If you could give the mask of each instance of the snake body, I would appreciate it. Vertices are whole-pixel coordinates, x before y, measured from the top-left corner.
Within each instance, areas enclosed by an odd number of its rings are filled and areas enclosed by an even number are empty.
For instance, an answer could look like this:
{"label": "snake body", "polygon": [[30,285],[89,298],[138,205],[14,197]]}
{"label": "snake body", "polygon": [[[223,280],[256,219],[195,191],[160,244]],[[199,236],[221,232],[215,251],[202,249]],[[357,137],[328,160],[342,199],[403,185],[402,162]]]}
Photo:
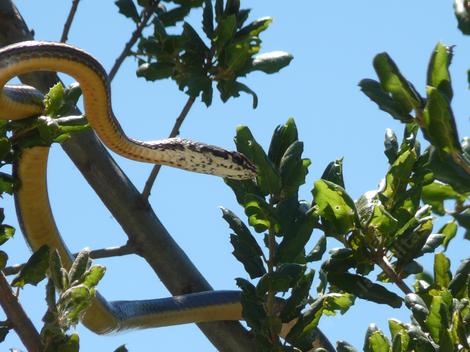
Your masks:
{"label": "snake body", "polygon": [[[15,76],[34,71],[53,71],[68,74],[78,81],[83,93],[84,108],[89,123],[104,144],[115,152],[127,158],[143,162],[166,165],[191,171],[235,179],[249,179],[256,175],[256,167],[241,154],[198,142],[177,138],[146,142],[128,138],[112,112],[110,85],[105,71],[99,62],[86,52],[66,44],[49,42],[27,41],[8,46],[0,50],[0,119],[17,120],[40,115],[43,110],[43,95],[30,86],[10,86],[6,83]],[[152,300],[108,301],[97,292],[96,296],[82,318],[83,325],[96,333],[103,334],[125,330],[221,320],[242,320],[242,310],[239,291],[208,291]],[[65,268],[70,268],[74,259],[63,240],[55,223],[48,198],[46,176],[49,147],[39,146],[22,150],[19,160],[14,164],[14,174],[20,181],[21,186],[15,193],[15,202],[22,231],[33,252],[45,244],[58,250]],[[333,350],[319,330],[318,339],[312,346],[326,346]],[[286,333],[294,322],[282,327]]]}
{"label": "snake body", "polygon": [[[84,51],[68,45],[59,43],[29,41],[8,46],[0,50],[0,119],[17,120],[42,114],[42,95],[33,88],[25,86],[9,86],[5,84],[13,77],[33,71],[50,71],[67,73],[79,82],[83,95],[85,112],[89,123],[100,138],[110,149],[127,158],[150,163],[167,165],[191,171],[238,179],[244,179],[254,177],[256,170],[252,163],[241,154],[198,142],[177,138],[148,142],[139,141],[126,136],[113,113],[111,105],[109,84],[106,73],[98,61]],[[241,320],[240,292],[234,291],[210,291],[152,300],[108,302],[98,293],[82,319],[84,325],[96,333],[103,334],[128,329],[145,328],[178,324],[219,320]],[[65,267],[69,269],[74,259],[62,238],[53,218],[47,192],[46,173],[49,147],[40,146],[23,150],[20,158],[13,169],[22,186],[15,194],[15,202],[22,230],[33,251],[45,244],[58,249]]]}

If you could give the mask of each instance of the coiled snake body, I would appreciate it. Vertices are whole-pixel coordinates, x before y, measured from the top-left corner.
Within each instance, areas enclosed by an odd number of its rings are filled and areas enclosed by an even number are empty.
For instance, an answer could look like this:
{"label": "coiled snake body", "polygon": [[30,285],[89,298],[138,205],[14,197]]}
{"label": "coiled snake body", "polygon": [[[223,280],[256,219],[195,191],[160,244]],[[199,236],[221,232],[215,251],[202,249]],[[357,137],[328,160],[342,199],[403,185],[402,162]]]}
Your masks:
{"label": "coiled snake body", "polygon": [[[52,71],[66,73],[78,81],[83,92],[84,106],[88,121],[105,145],[122,156],[139,161],[167,165],[191,171],[217,175],[223,177],[238,179],[254,178],[256,170],[252,163],[241,154],[227,151],[217,147],[182,139],[169,139],[151,142],[138,141],[127,137],[114,116],[111,106],[109,82],[105,71],[95,59],[85,52],[72,46],[60,43],[30,41],[11,45],[0,50],[0,119],[17,120],[42,114],[42,95],[32,88],[6,86],[7,81],[18,75],[34,71]],[[101,334],[134,328],[143,328],[219,320],[241,320],[240,292],[236,291],[210,291],[160,299],[140,301],[124,301],[108,302],[98,293],[82,319],[85,326],[97,333]],[[73,259],[56,226],[51,210],[47,193],[46,174],[48,147],[34,147],[23,150],[14,170],[21,183],[21,187],[15,194],[16,207],[23,232],[33,251],[45,244],[58,249],[65,267],[70,267]]]}

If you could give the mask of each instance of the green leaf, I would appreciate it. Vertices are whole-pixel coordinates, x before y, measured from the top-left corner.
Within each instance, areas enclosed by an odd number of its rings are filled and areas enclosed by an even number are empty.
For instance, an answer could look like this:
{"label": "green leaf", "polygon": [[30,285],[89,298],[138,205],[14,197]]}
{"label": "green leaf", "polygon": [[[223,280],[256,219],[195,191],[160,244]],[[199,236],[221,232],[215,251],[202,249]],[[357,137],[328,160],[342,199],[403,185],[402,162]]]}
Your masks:
{"label": "green leaf", "polygon": [[63,270],[62,272],[63,267],[61,259],[59,253],[57,249],[53,249],[50,253],[49,264],[49,275],[53,282],[55,287],[60,291],[62,291],[67,288],[64,284],[65,284],[63,276]]}
{"label": "green leaf", "polygon": [[[288,262],[295,261],[295,258],[304,253],[304,249],[311,236],[313,229],[318,223],[318,218],[312,208],[306,213],[298,216],[295,222],[285,232],[283,239],[279,245],[275,258],[275,263],[284,262]],[[280,213],[280,218],[283,216]]]}
{"label": "green leaf", "polygon": [[331,182],[324,180],[319,180],[314,183],[314,188],[312,192],[317,206],[319,215],[333,223],[335,234],[346,234],[355,228],[355,222],[357,217],[355,205],[353,201],[343,188]]}
{"label": "green leaf", "polygon": [[434,260],[434,280],[436,288],[447,288],[452,278],[450,270],[450,260],[442,253],[436,253]]}
{"label": "green leaf", "polygon": [[385,352],[390,351],[390,343],[387,337],[380,330],[378,331],[374,331],[370,336],[368,339],[368,342],[364,351],[369,352]]}
{"label": "green leaf", "polygon": [[137,24],[140,20],[136,7],[132,0],[116,0],[115,3],[118,8],[120,13],[127,17],[132,19]]}
{"label": "green leaf", "polygon": [[298,135],[297,128],[295,122],[293,118],[289,118],[284,125],[278,125],[275,130],[271,139],[268,155],[273,164],[277,167],[279,166],[281,159],[290,145],[298,140]]}
{"label": "green leaf", "polygon": [[220,18],[218,21],[218,25],[215,32],[214,42],[219,53],[225,45],[232,39],[235,33],[236,29],[236,15],[231,15],[224,18]]}
{"label": "green leaf", "polygon": [[[461,159],[464,155],[456,153],[452,154],[443,153],[431,145],[428,151],[429,158],[429,162],[426,166],[433,172],[433,176],[437,179],[452,186],[453,189],[459,193],[465,193],[470,192],[470,176],[461,165],[456,163],[454,159]],[[461,162],[465,162],[464,158]]]}
{"label": "green leaf", "polygon": [[445,236],[439,233],[435,233],[437,234],[432,234],[428,237],[424,246],[423,247],[421,252],[422,254],[434,252],[437,248],[439,246],[444,242]]}
{"label": "green leaf", "polygon": [[383,286],[374,283],[368,279],[362,276],[348,273],[336,273],[328,272],[328,280],[332,286],[333,285],[339,289],[353,294],[361,298],[381,304],[386,304],[398,309],[402,304],[402,299],[394,293],[388,290]]}
{"label": "green leaf", "polygon": [[446,307],[441,296],[432,296],[432,302],[430,306],[429,314],[426,320],[426,326],[430,333],[434,341],[438,343],[440,342],[440,335],[441,329],[446,328],[443,323],[443,315],[442,317],[443,310],[446,310]]}
{"label": "green leaf", "polygon": [[423,101],[411,83],[406,80],[399,70],[396,64],[387,53],[382,53],[377,55],[376,55],[373,61],[374,68],[379,78],[383,90],[391,94],[392,98],[396,101],[403,107],[405,111],[409,112],[413,109],[419,109],[423,106]]}
{"label": "green leaf", "polygon": [[426,305],[426,304],[421,297],[414,293],[411,293],[406,295],[404,301],[406,305],[412,312],[413,313],[413,317],[421,324],[423,324],[425,320],[428,316],[429,315],[429,311]]}
{"label": "green leaf", "polygon": [[354,303],[355,299],[353,295],[346,293],[330,293],[325,297],[323,314],[328,315],[336,315],[336,311],[339,311],[342,315],[345,314]]}
{"label": "green leaf", "polygon": [[14,178],[10,175],[0,172],[0,195],[5,192],[11,195],[14,191],[15,183]]}
{"label": "green leaf", "polygon": [[407,150],[402,153],[399,156],[392,165],[387,173],[385,180],[385,189],[380,193],[387,198],[386,206],[389,207],[389,204],[393,205],[397,200],[398,197],[402,195],[406,190],[407,186],[410,181],[410,177],[414,166],[417,160],[417,156],[415,150]]}
{"label": "green leaf", "polygon": [[8,254],[6,252],[2,251],[0,251],[0,270],[3,270],[6,266],[8,259]]}
{"label": "green leaf", "polygon": [[450,221],[444,225],[443,226],[438,232],[440,234],[445,237],[444,238],[443,244],[444,248],[444,251],[446,251],[449,244],[452,239],[456,236],[458,228],[457,224],[453,221]]}
{"label": "green leaf", "polygon": [[88,307],[91,302],[91,300],[94,296],[94,290],[90,290],[84,285],[77,285],[68,289],[61,294],[58,301],[57,305],[59,313],[59,321],[61,321],[68,326],[74,325],[78,323],[79,318],[84,310]]}
{"label": "green leaf", "polygon": [[337,341],[336,346],[336,348],[337,352],[357,352],[357,348],[356,350],[352,345],[345,341]]}
{"label": "green leaf", "polygon": [[144,77],[148,81],[153,81],[168,78],[172,76],[175,70],[174,65],[170,63],[161,62],[154,62],[150,63],[144,63],[139,66],[136,72],[137,77]]}
{"label": "green leaf", "polygon": [[410,338],[408,334],[406,329],[406,325],[395,319],[389,319],[389,327],[392,337],[392,352],[408,352],[408,346],[410,342]]}
{"label": "green leaf", "polygon": [[432,183],[424,186],[422,190],[422,197],[424,202],[433,206],[433,211],[440,215],[445,215],[444,201],[450,199],[457,199],[462,196],[454,190],[450,185],[443,183],[439,181],[435,181]]}
{"label": "green leaf", "polygon": [[91,289],[95,287],[99,282],[101,280],[105,273],[106,269],[104,266],[100,265],[94,265],[83,274],[81,278],[81,284],[85,285],[87,288]]}
{"label": "green leaf", "polygon": [[427,87],[427,100],[425,108],[423,112],[422,127],[423,133],[426,139],[439,151],[447,154],[458,153],[462,152],[455,121],[449,100],[436,88],[432,87]]}
{"label": "green leaf", "polygon": [[263,301],[257,296],[256,289],[249,281],[239,278],[237,278],[236,281],[237,286],[242,290],[241,301],[243,309],[242,310],[242,315],[245,320],[250,327],[259,331],[262,327],[263,322],[266,318],[266,312],[264,308]]}
{"label": "green leaf", "polygon": [[281,159],[279,169],[282,185],[283,196],[287,197],[298,192],[299,187],[305,183],[305,179],[308,172],[308,167],[311,163],[309,159],[302,159],[303,147],[303,142],[295,141],[287,149]]}
{"label": "green leaf", "polygon": [[253,58],[249,67],[247,70],[250,72],[253,71],[261,71],[268,74],[278,73],[281,69],[289,65],[293,58],[292,54],[282,51],[273,51],[266,53],[260,54]]}
{"label": "green leaf", "polygon": [[452,100],[453,94],[450,75],[449,71],[449,67],[451,63],[453,54],[453,48],[446,46],[442,43],[438,43],[435,48],[433,52],[429,63],[427,75],[427,85],[437,88],[447,99],[449,102]]}
{"label": "green leaf", "polygon": [[465,258],[467,259],[463,260],[457,269],[453,278],[450,282],[448,286],[449,289],[452,294],[452,296],[458,298],[462,298],[466,297],[466,287],[468,278],[470,274],[470,258]]}
{"label": "green leaf", "polygon": [[270,228],[274,228],[277,233],[279,231],[279,227],[278,222],[275,215],[272,211],[271,207],[263,198],[252,195],[247,195],[245,205],[244,203],[245,212],[248,217],[248,221],[250,225],[254,228],[256,232],[261,233],[265,231]]}
{"label": "green leaf", "polygon": [[384,152],[388,159],[389,163],[389,164],[393,164],[397,158],[398,156],[398,152],[399,148],[396,135],[392,129],[388,128],[387,127],[385,134],[384,144],[385,148]]}
{"label": "green leaf", "polygon": [[46,277],[46,273],[48,269],[49,265],[49,248],[47,245],[43,245],[29,258],[27,262],[21,270],[19,274],[12,280],[11,286],[23,288],[26,284],[30,284],[35,286]]}
{"label": "green leaf", "polygon": [[393,118],[398,120],[404,123],[409,123],[413,121],[413,117],[410,114],[410,110],[407,104],[403,105],[399,102],[392,98],[387,92],[383,90],[379,82],[371,79],[362,79],[359,84],[362,92],[370,99],[377,104],[380,109],[390,114]]}
{"label": "green leaf", "polygon": [[179,22],[183,21],[188,15],[191,9],[190,7],[184,6],[178,6],[168,11],[164,12],[159,15],[159,19],[161,22],[165,27],[174,26]]}
{"label": "green leaf", "polygon": [[55,117],[60,115],[58,113],[62,104],[65,89],[62,83],[58,83],[51,87],[49,91],[44,98],[44,114],[48,116]]}
{"label": "green leaf", "polygon": [[[4,244],[7,241],[14,236],[15,230],[12,226],[4,224],[3,224],[1,225],[0,226],[0,245]],[[2,218],[3,216],[3,210],[2,212]]]}
{"label": "green leaf", "polygon": [[90,248],[84,248],[79,252],[72,265],[69,271],[69,281],[72,286],[76,282],[80,282],[82,277],[88,269],[90,265]]}
{"label": "green leaf", "polygon": [[128,350],[125,344],[118,347],[118,348],[113,351],[115,352],[128,352]]}
{"label": "green leaf", "polygon": [[212,39],[214,34],[214,18],[212,2],[211,0],[205,0],[204,2],[203,15],[203,19],[202,23],[203,25],[203,29],[206,34],[208,38]]}
{"label": "green leaf", "polygon": [[290,288],[294,287],[297,283],[303,276],[307,266],[299,264],[290,263],[288,264],[282,264],[277,267],[276,271],[269,273],[265,274],[259,281],[256,287],[259,296],[263,296],[269,290],[277,292],[287,292]]}
{"label": "green leaf", "polygon": [[470,11],[467,6],[465,0],[457,0],[455,1],[454,2],[454,7],[455,15],[457,19],[458,23],[458,27],[463,34],[468,35],[470,34]]}
{"label": "green leaf", "polygon": [[292,290],[291,296],[287,299],[283,308],[280,315],[282,322],[288,322],[300,315],[301,312],[307,303],[311,286],[313,281],[314,275],[314,271],[312,270],[303,276]]}
{"label": "green leaf", "polygon": [[226,220],[230,227],[235,233],[231,235],[231,242],[234,249],[233,254],[243,265],[245,269],[252,279],[260,277],[266,273],[262,260],[263,253],[256,240],[242,221],[234,213],[227,209],[221,207],[223,214],[223,218]]}
{"label": "green leaf", "polygon": [[241,92],[247,93],[252,96],[252,105],[253,109],[256,109],[258,104],[258,97],[256,93],[244,84],[237,81],[218,81],[217,87],[220,93],[221,101],[225,102],[232,97],[239,97]]}
{"label": "green leaf", "polygon": [[323,179],[331,182],[342,187],[342,188],[346,188],[345,187],[343,176],[343,158],[330,162],[328,165],[325,169],[321,177],[321,179]]}
{"label": "green leaf", "polygon": [[258,170],[257,182],[264,195],[272,194],[273,195],[278,194],[281,188],[281,179],[278,172],[260,145],[257,143],[248,127],[244,126],[238,126],[235,141],[238,151],[242,153],[255,163]]}
{"label": "green leaf", "polygon": [[313,249],[310,251],[306,257],[306,261],[308,262],[317,261],[321,260],[323,255],[326,250],[327,241],[325,235],[322,235],[317,242]]}

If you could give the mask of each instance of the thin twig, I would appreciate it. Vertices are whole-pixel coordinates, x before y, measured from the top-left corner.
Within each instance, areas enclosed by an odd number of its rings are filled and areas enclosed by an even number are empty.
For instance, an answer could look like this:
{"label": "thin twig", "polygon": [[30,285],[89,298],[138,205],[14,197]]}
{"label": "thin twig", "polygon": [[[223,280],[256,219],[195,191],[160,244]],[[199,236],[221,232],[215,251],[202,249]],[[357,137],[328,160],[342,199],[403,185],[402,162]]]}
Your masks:
{"label": "thin twig", "polygon": [[145,8],[142,12],[140,17],[141,19],[137,27],[133,33],[130,39],[126,44],[122,52],[115,62],[112,68],[109,73],[109,81],[112,81],[118,70],[125,59],[129,54],[133,46],[141,35],[143,30],[146,26],[149,20],[153,14],[153,10]]}
{"label": "thin twig", "polygon": [[394,270],[391,264],[388,260],[386,256],[382,256],[384,257],[379,258],[376,262],[379,266],[392,281],[406,294],[412,293],[412,291],[406,284],[403,280],[404,279],[400,278]]}
{"label": "thin twig", "polygon": [[0,304],[4,311],[9,322],[26,348],[30,352],[38,352],[43,350],[40,335],[18,301],[16,296],[13,293],[9,284],[4,275],[0,271]]}
{"label": "thin twig", "polygon": [[72,23],[80,0],[73,0],[71,8],[66,21],[64,25],[64,27],[60,41],[64,43],[68,40],[68,36],[71,26]]}
{"label": "thin twig", "polygon": [[[133,246],[128,244],[118,247],[111,247],[90,251],[90,257],[93,259],[98,259],[114,257],[135,254],[135,250]],[[2,271],[6,275],[14,275],[21,271],[25,264],[18,264],[11,266],[7,267]],[[78,253],[74,253],[74,257],[76,257]]]}
{"label": "thin twig", "polygon": [[[195,97],[189,97],[186,103],[181,112],[176,120],[171,132],[170,133],[169,138],[175,137],[179,135],[181,126],[195,101]],[[142,195],[144,199],[148,200],[151,190],[161,168],[161,165],[155,165],[152,170],[146,182],[143,190]]]}

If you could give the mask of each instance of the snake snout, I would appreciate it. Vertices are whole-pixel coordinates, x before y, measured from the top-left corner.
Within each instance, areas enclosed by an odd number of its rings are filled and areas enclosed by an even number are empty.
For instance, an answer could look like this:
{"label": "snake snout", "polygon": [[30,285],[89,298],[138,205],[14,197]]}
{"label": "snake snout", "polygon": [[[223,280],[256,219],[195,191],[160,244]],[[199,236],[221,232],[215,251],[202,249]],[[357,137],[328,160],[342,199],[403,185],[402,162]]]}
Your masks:
{"label": "snake snout", "polygon": [[[249,179],[253,178],[257,176],[257,169],[254,163],[245,156],[245,155],[238,152],[231,152],[231,157],[233,162],[238,165],[240,166],[240,171],[243,171],[240,175],[239,177],[233,177],[234,179]],[[228,177],[228,178],[232,178],[232,177]]]}

